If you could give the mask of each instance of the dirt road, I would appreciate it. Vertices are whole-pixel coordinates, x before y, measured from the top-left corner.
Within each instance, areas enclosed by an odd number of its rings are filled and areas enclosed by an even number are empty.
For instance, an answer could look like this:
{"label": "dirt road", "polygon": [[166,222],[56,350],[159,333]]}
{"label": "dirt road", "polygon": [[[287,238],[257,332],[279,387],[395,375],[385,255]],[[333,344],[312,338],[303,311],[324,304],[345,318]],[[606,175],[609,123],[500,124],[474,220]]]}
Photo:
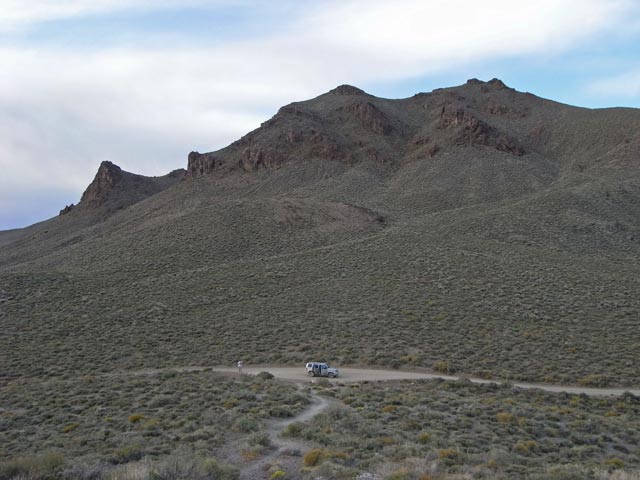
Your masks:
{"label": "dirt road", "polygon": [[[409,372],[397,370],[367,369],[361,368],[340,368],[341,377],[331,381],[349,383],[368,381],[408,380],[431,379],[458,380],[462,378],[467,379],[473,383],[481,384],[502,383],[498,381],[494,381],[471,377],[464,377],[418,372]],[[591,396],[618,396],[628,392],[640,397],[640,389],[620,388],[594,388],[574,386],[528,383],[524,382],[513,382],[514,387],[526,389],[538,389],[557,393],[564,392],[574,394],[585,394]],[[306,375],[303,367],[244,367],[243,372],[249,374],[256,374],[262,371],[267,371],[271,373],[277,378],[301,383],[310,381],[310,377]],[[235,368],[218,367],[213,370],[224,372],[238,372]]]}

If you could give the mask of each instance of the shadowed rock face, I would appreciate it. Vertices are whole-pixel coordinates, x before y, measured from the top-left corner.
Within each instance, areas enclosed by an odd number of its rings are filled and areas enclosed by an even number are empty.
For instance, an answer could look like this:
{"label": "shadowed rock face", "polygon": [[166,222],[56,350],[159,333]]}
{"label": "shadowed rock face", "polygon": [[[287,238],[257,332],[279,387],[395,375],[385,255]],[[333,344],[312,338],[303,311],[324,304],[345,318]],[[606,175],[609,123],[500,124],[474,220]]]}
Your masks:
{"label": "shadowed rock face", "polygon": [[123,176],[123,172],[121,168],[109,161],[103,161],[100,166],[94,179],[84,192],[81,199],[80,203],[85,206],[98,206],[104,204],[113,190],[122,182]]}
{"label": "shadowed rock face", "polygon": [[[194,151],[188,154],[188,158],[187,175],[192,176],[205,175],[215,171],[216,161],[215,156],[208,154],[202,154]],[[220,162],[218,159],[218,165]]]}
{"label": "shadowed rock face", "polygon": [[516,140],[485,122],[463,108],[449,104],[443,107],[439,125],[443,129],[454,130],[453,142],[459,145],[482,146],[493,147],[498,150],[510,153],[517,156],[524,155],[525,151]]}
{"label": "shadowed rock face", "polygon": [[[112,211],[121,209],[138,202],[167,188],[177,183],[184,178],[186,171],[182,169],[177,169],[162,177],[148,177],[123,171],[120,167],[109,161],[103,161],[100,166],[93,181],[84,192],[77,207],[83,211],[101,209],[105,211]],[[61,211],[61,215],[66,215],[76,210],[73,206],[69,206]]]}

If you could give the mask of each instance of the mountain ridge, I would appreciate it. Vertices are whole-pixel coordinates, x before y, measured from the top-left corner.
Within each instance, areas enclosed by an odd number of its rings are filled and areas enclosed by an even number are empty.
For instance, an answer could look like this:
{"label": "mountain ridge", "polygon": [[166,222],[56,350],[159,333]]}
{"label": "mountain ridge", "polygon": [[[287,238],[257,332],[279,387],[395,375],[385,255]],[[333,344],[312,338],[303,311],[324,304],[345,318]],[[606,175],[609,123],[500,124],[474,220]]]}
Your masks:
{"label": "mountain ridge", "polygon": [[7,377],[37,375],[197,364],[266,363],[297,364],[315,358],[342,364],[436,367],[440,365],[476,376],[550,382],[636,385],[640,380],[635,344],[640,303],[640,191],[639,154],[640,111],[631,109],[592,110],[564,105],[510,89],[501,82],[471,81],[464,85],[397,100],[381,99],[344,86],[307,101],[284,106],[259,128],[217,152],[190,154],[184,179],[169,178],[167,188],[145,190],[146,183],[105,164],[86,197],[104,203],[84,206],[18,232],[0,233],[0,289],[4,292],[0,318],[6,335],[0,337],[0,359]]}

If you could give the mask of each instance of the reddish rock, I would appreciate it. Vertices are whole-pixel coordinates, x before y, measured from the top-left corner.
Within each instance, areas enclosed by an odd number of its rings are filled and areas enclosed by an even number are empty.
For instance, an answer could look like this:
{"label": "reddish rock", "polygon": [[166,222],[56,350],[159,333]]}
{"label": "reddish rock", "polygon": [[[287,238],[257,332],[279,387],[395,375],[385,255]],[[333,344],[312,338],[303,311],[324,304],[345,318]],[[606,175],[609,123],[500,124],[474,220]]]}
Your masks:
{"label": "reddish rock", "polygon": [[82,205],[95,206],[103,203],[109,194],[122,179],[123,175],[121,168],[109,161],[103,161],[100,166],[94,179],[84,192],[81,198]]}
{"label": "reddish rock", "polygon": [[221,161],[211,154],[203,154],[193,151],[188,154],[188,160],[187,175],[192,176],[205,175],[215,170],[216,166],[221,164]]}
{"label": "reddish rock", "polygon": [[440,128],[445,129],[456,129],[456,134],[454,140],[456,144],[480,145],[493,147],[498,150],[507,152],[517,156],[521,156],[525,153],[523,148],[514,140],[461,107],[448,104],[442,107],[439,124]]}
{"label": "reddish rock", "polygon": [[239,162],[239,166],[246,171],[252,171],[262,167],[263,168],[273,168],[277,166],[276,156],[275,151],[258,148],[246,148],[243,152]]}
{"label": "reddish rock", "polygon": [[366,101],[359,101],[346,106],[345,110],[355,116],[362,124],[362,125],[378,134],[385,135],[390,134],[393,129],[391,123],[386,115],[377,107],[373,103]]}

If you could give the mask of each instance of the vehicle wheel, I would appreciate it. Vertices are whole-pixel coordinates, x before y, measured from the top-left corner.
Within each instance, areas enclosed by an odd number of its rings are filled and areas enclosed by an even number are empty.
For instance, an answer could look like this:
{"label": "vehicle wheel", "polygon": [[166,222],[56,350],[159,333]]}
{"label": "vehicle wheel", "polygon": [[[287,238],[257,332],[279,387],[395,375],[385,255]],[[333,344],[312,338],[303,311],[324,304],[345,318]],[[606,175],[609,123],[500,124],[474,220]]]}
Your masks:
{"label": "vehicle wheel", "polygon": [[309,371],[308,374],[309,376],[314,377],[315,377],[315,373],[313,371]]}
{"label": "vehicle wheel", "polygon": [[335,374],[334,376],[334,373],[329,373],[328,376],[330,378],[334,378]]}

